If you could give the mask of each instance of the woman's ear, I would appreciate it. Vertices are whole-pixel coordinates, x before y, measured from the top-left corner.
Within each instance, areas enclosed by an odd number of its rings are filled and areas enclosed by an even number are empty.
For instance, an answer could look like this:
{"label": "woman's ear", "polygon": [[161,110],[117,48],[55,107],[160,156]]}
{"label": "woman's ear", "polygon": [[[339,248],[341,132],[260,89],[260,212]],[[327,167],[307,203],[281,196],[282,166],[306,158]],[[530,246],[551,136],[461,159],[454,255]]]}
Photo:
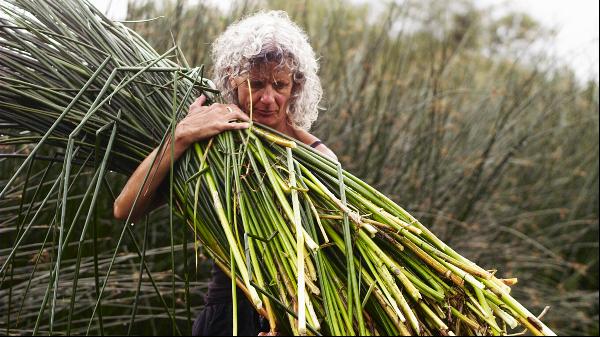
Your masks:
{"label": "woman's ear", "polygon": [[229,79],[228,80],[230,89],[228,90],[231,94],[231,96],[233,100],[234,101],[230,103],[237,103],[239,99],[238,96],[238,88],[240,84],[240,83],[237,82],[235,77],[229,77]]}

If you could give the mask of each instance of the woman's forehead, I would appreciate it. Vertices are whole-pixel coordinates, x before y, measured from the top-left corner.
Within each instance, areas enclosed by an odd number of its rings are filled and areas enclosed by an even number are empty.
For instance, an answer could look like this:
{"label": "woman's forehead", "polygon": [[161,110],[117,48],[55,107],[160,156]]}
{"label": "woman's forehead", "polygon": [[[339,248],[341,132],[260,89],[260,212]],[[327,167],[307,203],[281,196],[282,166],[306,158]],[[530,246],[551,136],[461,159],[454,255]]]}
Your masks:
{"label": "woman's forehead", "polygon": [[292,72],[289,67],[285,64],[280,64],[272,62],[256,64],[252,66],[247,74],[253,79],[269,79],[273,78],[278,79],[289,78],[292,76]]}

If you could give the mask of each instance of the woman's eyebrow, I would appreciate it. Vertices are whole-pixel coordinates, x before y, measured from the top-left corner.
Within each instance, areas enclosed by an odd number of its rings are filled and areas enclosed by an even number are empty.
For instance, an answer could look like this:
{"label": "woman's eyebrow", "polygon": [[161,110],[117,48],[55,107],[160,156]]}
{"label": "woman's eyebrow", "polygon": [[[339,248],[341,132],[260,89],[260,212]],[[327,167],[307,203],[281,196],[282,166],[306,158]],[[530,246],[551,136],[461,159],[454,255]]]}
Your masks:
{"label": "woman's eyebrow", "polygon": [[281,74],[273,75],[273,81],[277,82],[280,81],[290,80],[292,76],[291,72],[286,74]]}

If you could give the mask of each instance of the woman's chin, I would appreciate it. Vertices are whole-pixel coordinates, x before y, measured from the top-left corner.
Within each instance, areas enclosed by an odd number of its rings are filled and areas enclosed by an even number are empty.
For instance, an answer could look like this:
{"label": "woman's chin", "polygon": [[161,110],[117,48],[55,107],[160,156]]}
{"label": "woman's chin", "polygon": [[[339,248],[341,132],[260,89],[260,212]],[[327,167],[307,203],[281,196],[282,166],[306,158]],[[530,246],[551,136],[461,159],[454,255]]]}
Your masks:
{"label": "woman's chin", "polygon": [[258,123],[265,125],[269,127],[277,130],[280,123],[279,119],[275,117],[277,116],[276,115],[268,116],[255,115],[254,117],[253,115],[253,120]]}

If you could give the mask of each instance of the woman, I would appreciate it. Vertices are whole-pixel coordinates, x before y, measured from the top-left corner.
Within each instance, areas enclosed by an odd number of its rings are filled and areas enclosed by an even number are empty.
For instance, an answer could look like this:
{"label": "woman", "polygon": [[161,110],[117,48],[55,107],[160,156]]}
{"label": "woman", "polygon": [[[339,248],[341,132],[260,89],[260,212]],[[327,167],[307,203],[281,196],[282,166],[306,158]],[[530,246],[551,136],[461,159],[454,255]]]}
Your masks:
{"label": "woman", "polygon": [[[281,11],[257,13],[232,25],[213,43],[214,78],[217,87],[230,104],[215,104],[204,106],[206,98],[201,95],[190,107],[187,116],[176,125],[174,141],[174,157],[176,161],[193,143],[212,137],[223,131],[249,128],[250,105],[252,108],[252,119],[309,145],[325,155],[335,159],[333,152],[307,131],[318,115],[318,104],[323,92],[317,75],[318,65],[313,51],[304,32]],[[143,161],[129,179],[114,205],[114,216],[118,219],[126,219],[131,211],[134,220],[157,204],[156,191],[170,169],[170,154],[162,156],[162,160],[154,164],[151,174],[154,178],[147,182],[133,210],[133,202],[157,151],[158,147]],[[232,320],[231,283],[227,276],[213,265],[212,276],[207,295],[205,307],[194,324],[193,335],[231,335]],[[246,299],[238,302],[238,334],[243,335],[255,335],[266,328],[260,326],[259,317]],[[163,147],[163,151],[170,151],[171,143]]]}

